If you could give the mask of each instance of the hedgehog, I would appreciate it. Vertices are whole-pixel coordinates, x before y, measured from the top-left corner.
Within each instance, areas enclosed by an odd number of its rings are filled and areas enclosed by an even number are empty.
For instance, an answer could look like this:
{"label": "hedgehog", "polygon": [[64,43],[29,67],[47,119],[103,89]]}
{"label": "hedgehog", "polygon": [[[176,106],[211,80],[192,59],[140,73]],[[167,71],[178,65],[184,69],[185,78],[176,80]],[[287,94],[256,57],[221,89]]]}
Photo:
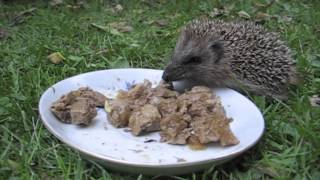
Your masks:
{"label": "hedgehog", "polygon": [[197,19],[190,22],[182,29],[169,63],[166,67],[162,76],[163,80],[169,82],[185,80],[209,86],[218,87],[228,87],[243,92],[250,92],[259,95],[264,95],[268,97],[284,100],[288,98],[288,90],[291,84],[297,84],[295,63],[292,57],[291,51],[288,47],[285,42],[280,39],[280,35],[275,32],[269,32],[262,26],[250,21],[227,22],[220,20]]}

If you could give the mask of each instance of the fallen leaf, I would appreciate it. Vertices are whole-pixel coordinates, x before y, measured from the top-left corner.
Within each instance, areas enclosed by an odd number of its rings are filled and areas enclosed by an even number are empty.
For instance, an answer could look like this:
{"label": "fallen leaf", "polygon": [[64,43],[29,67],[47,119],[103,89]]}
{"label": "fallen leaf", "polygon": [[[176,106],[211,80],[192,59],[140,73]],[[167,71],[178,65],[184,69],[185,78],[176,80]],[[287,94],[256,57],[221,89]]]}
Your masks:
{"label": "fallen leaf", "polygon": [[111,22],[113,23],[109,23],[108,25],[114,28],[118,28],[117,27],[128,25],[127,24],[126,22]]}
{"label": "fallen leaf", "polygon": [[121,32],[120,33],[117,29],[111,28],[110,27],[109,31],[112,35],[121,36],[122,35]]}
{"label": "fallen leaf", "polygon": [[66,7],[71,9],[76,10],[81,8],[81,6],[77,5],[67,5]]}
{"label": "fallen leaf", "polygon": [[130,47],[140,47],[140,45],[136,43],[132,43],[131,42]]}
{"label": "fallen leaf", "polygon": [[0,40],[3,40],[9,37],[9,33],[10,34],[8,30],[0,28]]}
{"label": "fallen leaf", "polygon": [[231,10],[232,12],[235,7],[235,4],[233,3],[231,4],[223,7],[223,8],[225,15],[226,15],[230,14]]}
{"label": "fallen leaf", "polygon": [[95,23],[91,23],[91,26],[104,31],[108,31],[110,29],[106,26],[99,25]]}
{"label": "fallen leaf", "polygon": [[100,25],[93,23],[91,23],[91,27],[92,26],[100,30],[111,33],[113,35],[121,36],[122,35],[117,29],[111,28],[109,27],[111,26],[106,26]]}
{"label": "fallen leaf", "polygon": [[293,19],[293,18],[289,16],[284,16],[275,15],[271,16],[271,18],[277,20],[279,22],[290,23]]}
{"label": "fallen leaf", "polygon": [[124,32],[122,33],[128,32],[132,32],[133,31],[133,27],[131,26],[125,26],[117,28],[119,32]]}
{"label": "fallen leaf", "polygon": [[32,166],[33,167],[38,165],[38,163],[36,162],[30,162],[30,166]]}
{"label": "fallen leaf", "polygon": [[270,15],[266,13],[259,12],[255,15],[255,19],[258,21],[262,21],[269,20],[270,19]]}
{"label": "fallen leaf", "polygon": [[10,23],[9,25],[10,27],[20,24],[24,22],[32,15],[33,15],[33,12],[38,8],[32,8],[28,9],[19,13]]}
{"label": "fallen leaf", "polygon": [[118,4],[114,7],[115,12],[121,12],[123,9],[122,5]]}
{"label": "fallen leaf", "polygon": [[320,105],[320,95],[314,95],[311,97],[309,97],[309,99],[311,106],[315,107],[319,107]]}
{"label": "fallen leaf", "polygon": [[85,59],[83,56],[77,56],[71,55],[67,57],[68,60],[69,58],[69,60],[77,62],[82,61]]}
{"label": "fallen leaf", "polygon": [[255,3],[253,5],[255,8],[256,9],[253,14],[254,14],[260,11],[266,11],[266,9],[267,9],[273,5],[277,0],[271,0],[267,3],[269,4]]}
{"label": "fallen leaf", "polygon": [[214,8],[213,11],[212,10],[209,14],[209,17],[218,17],[223,15],[224,14],[224,10],[222,9]]}
{"label": "fallen leaf", "polygon": [[261,3],[257,2],[255,2],[254,1],[253,6],[257,8],[262,8],[266,7],[266,4]]}
{"label": "fallen leaf", "polygon": [[239,17],[247,19],[250,19],[251,17],[247,12],[243,11],[239,11],[238,14]]}
{"label": "fallen leaf", "polygon": [[51,54],[46,57],[51,61],[51,62],[55,64],[59,64],[62,60],[65,60],[64,56],[59,52],[55,52]]}
{"label": "fallen leaf", "polygon": [[231,4],[227,6],[222,6],[218,8],[214,8],[213,11],[211,11],[208,15],[213,18],[214,17],[224,16],[228,16],[232,10],[233,10],[235,5],[233,4]]}
{"label": "fallen leaf", "polygon": [[91,68],[105,68],[106,66],[106,64],[104,63],[86,63],[86,67]]}
{"label": "fallen leaf", "polygon": [[51,0],[49,3],[50,6],[55,7],[53,6],[58,6],[63,4],[63,0]]}
{"label": "fallen leaf", "polygon": [[168,25],[168,21],[164,19],[159,19],[161,20],[156,20],[152,22],[152,24],[157,26],[160,27],[167,27]]}
{"label": "fallen leaf", "polygon": [[93,23],[90,25],[92,26],[99,29],[104,31],[109,32],[114,35],[121,35],[121,33],[124,33],[131,32],[135,29],[133,27],[129,25],[125,22],[113,22],[111,23],[110,23],[106,26],[100,25]]}
{"label": "fallen leaf", "polygon": [[129,25],[125,22],[114,22],[107,24],[112,28],[116,29],[120,32],[124,33],[133,31],[133,27]]}
{"label": "fallen leaf", "polygon": [[96,55],[107,53],[111,50],[108,49],[102,49],[97,52],[96,51]]}
{"label": "fallen leaf", "polygon": [[278,171],[274,168],[273,167],[257,164],[258,165],[254,165],[254,168],[258,170],[259,172],[269,175],[271,177],[279,177]]}
{"label": "fallen leaf", "polygon": [[68,4],[66,7],[70,9],[75,10],[83,8],[86,8],[86,3],[85,5],[84,1],[80,1],[75,4]]}
{"label": "fallen leaf", "polygon": [[96,28],[100,30],[107,31],[109,31],[109,27],[107,26],[100,25],[93,23],[91,23],[91,26]]}
{"label": "fallen leaf", "polygon": [[144,10],[142,9],[135,9],[134,8],[133,13],[140,14],[144,13]]}

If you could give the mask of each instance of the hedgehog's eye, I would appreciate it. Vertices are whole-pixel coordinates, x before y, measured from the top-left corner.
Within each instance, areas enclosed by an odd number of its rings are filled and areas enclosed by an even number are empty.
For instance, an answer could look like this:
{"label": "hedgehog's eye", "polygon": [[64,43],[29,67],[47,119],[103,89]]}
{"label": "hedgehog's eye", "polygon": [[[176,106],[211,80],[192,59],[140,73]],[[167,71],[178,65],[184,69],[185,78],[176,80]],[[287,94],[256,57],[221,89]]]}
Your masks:
{"label": "hedgehog's eye", "polygon": [[191,57],[182,63],[185,64],[200,64],[201,62],[201,58],[197,56],[193,56]]}
{"label": "hedgehog's eye", "polygon": [[221,43],[217,42],[214,43],[210,45],[212,46],[210,46],[212,50],[218,50],[223,48]]}
{"label": "hedgehog's eye", "polygon": [[211,44],[210,46],[211,50],[215,53],[216,60],[215,58],[215,63],[218,63],[221,59],[223,56],[223,45],[219,42],[215,42]]}

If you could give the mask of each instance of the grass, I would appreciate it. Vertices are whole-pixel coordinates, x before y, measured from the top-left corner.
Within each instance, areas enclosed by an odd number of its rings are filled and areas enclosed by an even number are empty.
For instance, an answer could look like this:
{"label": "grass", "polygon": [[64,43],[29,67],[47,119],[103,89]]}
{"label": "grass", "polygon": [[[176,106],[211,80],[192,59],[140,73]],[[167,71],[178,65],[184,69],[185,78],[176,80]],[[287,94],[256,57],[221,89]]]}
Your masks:
{"label": "grass", "polygon": [[[0,2],[0,27],[9,30],[10,38],[0,40],[0,150],[0,179],[148,179],[153,177],[141,175],[130,175],[103,168],[97,164],[82,159],[79,154],[60,142],[45,129],[40,120],[37,109],[39,97],[43,91],[51,85],[67,77],[89,71],[120,67],[164,68],[175,44],[179,28],[186,22],[197,17],[210,14],[215,7],[231,7],[230,14],[217,18],[228,19],[237,19],[237,11],[244,10],[252,16],[254,12],[254,1],[225,1],[215,0],[197,1],[193,0],[185,1],[111,1],[95,0],[85,4],[84,8],[76,9],[68,8],[66,4],[74,4],[74,0],[57,7],[51,7],[44,1],[26,1]],[[207,171],[171,178],[180,179],[320,179],[320,108],[310,106],[309,97],[320,92],[320,10],[320,3],[316,1],[278,1],[262,12],[280,17],[269,20],[263,25],[269,29],[280,32],[282,37],[292,49],[304,82],[290,91],[290,99],[286,102],[267,102],[264,97],[253,96],[251,98],[263,112],[266,122],[266,132],[262,139],[254,148],[235,160],[220,166],[214,166]],[[134,29],[131,33],[119,33],[112,31],[106,31],[93,27],[92,23],[103,26],[111,22],[121,22],[128,22]],[[38,8],[31,15],[21,17],[23,23],[8,27],[17,13],[34,7]],[[53,52],[61,52],[67,59],[57,65],[50,62],[46,57]],[[164,19],[169,23],[164,27],[155,26],[152,21]],[[124,9],[119,12],[111,11],[115,4],[121,4]]]}

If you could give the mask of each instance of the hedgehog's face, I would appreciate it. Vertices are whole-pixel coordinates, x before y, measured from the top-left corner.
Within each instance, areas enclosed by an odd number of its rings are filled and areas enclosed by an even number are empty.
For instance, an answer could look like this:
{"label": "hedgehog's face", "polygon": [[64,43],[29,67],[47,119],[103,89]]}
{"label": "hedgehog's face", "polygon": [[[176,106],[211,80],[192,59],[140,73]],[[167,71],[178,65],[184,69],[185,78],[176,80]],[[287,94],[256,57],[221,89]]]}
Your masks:
{"label": "hedgehog's face", "polygon": [[162,77],[166,81],[172,81],[183,80],[183,79],[200,81],[206,79],[208,74],[208,70],[214,68],[214,67],[218,68],[220,60],[223,55],[223,46],[221,42],[210,39],[208,40],[185,40],[180,38],[177,44],[174,52],[172,56],[171,61],[167,66]]}

